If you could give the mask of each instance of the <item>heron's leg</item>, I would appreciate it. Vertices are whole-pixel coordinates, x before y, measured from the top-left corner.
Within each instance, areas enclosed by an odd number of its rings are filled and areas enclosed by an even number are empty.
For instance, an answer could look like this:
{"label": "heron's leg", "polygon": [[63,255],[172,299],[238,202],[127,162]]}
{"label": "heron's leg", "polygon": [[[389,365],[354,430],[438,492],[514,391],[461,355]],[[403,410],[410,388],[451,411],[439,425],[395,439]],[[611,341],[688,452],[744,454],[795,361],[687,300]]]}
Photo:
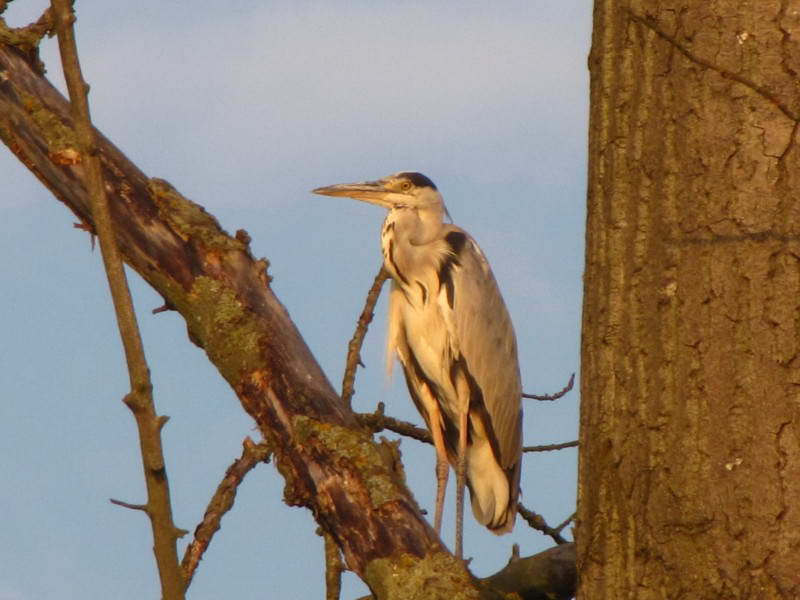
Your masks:
{"label": "heron's leg", "polygon": [[[441,527],[445,494],[449,471],[449,465],[443,447],[441,453],[437,447],[436,472],[437,484],[436,503],[434,519],[434,525],[437,535],[441,536]],[[439,430],[439,437],[441,437],[441,433]]]}
{"label": "heron's leg", "polygon": [[456,530],[455,553],[456,557],[460,559],[463,558],[463,531],[464,509],[464,495],[466,463],[467,432],[468,422],[468,406],[459,413],[459,425],[458,429],[459,433],[458,454],[456,468]]}
{"label": "heron's leg", "polygon": [[430,427],[436,451],[436,474],[437,484],[436,503],[434,517],[434,528],[439,537],[441,534],[441,527],[445,494],[449,471],[449,466],[442,431],[442,426],[441,413],[438,407],[438,403],[434,400],[430,416]]}

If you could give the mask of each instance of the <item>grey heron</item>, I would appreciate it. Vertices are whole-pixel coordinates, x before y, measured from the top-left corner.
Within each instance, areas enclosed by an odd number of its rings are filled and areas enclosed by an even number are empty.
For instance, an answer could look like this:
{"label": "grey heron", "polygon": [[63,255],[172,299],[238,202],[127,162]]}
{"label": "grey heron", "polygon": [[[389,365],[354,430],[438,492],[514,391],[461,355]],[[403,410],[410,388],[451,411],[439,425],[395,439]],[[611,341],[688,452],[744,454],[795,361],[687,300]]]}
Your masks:
{"label": "grey heron", "polygon": [[333,185],[312,190],[319,195],[351,197],[389,209],[380,234],[384,264],[392,280],[389,304],[387,364],[390,373],[395,352],[402,365],[410,394],[432,435],[436,451],[437,488],[434,527],[440,534],[445,490],[450,463],[456,470],[456,556],[463,556],[463,500],[465,483],[469,490],[475,519],[496,534],[508,533],[514,526],[519,491],[522,439],[521,389],[516,340],[511,320],[488,262],[474,239],[461,228],[444,222],[446,209],[441,195],[432,181],[418,172],[402,172],[374,181]]}

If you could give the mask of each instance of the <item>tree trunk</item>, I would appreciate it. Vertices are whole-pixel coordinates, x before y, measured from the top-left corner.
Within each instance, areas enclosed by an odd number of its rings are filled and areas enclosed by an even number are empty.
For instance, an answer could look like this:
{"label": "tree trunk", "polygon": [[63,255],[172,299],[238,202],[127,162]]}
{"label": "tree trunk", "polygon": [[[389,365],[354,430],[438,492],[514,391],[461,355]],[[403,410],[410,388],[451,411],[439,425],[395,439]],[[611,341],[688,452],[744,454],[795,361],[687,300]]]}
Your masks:
{"label": "tree trunk", "polygon": [[582,393],[577,537],[580,599],[675,598],[800,598],[800,213],[798,159],[800,12],[788,2],[597,0],[591,58],[590,162],[582,352]]}

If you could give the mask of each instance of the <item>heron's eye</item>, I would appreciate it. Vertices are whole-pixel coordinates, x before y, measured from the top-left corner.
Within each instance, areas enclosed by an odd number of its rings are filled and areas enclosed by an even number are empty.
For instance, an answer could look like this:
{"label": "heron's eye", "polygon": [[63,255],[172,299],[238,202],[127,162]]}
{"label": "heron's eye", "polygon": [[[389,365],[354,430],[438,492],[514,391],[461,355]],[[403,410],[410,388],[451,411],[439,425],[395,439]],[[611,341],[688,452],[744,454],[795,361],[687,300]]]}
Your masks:
{"label": "heron's eye", "polygon": [[409,181],[403,181],[400,187],[402,191],[408,191],[411,189],[412,185]]}

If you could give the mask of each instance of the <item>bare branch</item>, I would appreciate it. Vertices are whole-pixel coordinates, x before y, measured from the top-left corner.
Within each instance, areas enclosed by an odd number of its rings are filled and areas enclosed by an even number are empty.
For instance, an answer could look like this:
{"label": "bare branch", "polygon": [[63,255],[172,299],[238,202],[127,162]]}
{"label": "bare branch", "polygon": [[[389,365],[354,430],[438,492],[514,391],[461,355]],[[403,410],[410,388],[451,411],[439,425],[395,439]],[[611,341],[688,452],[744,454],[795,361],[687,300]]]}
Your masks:
{"label": "bare branch", "polygon": [[225,514],[233,507],[238,487],[248,472],[261,462],[267,462],[271,454],[271,450],[266,442],[256,444],[248,437],[243,442],[243,449],[241,457],[235,460],[228,468],[222,480],[210,501],[201,522],[195,530],[194,539],[186,548],[181,566],[187,589],[190,585],[197,568],[215,533],[219,530],[221,521]]}
{"label": "bare branch", "polygon": [[518,503],[518,513],[532,528],[549,536],[558,544],[564,544],[568,541],[562,537],[559,530],[553,528],[548,525],[542,516],[535,512],[526,508],[522,503]]}
{"label": "bare branch", "polygon": [[[432,437],[428,431],[409,422],[404,421],[385,415],[383,411],[385,407],[384,403],[379,403],[378,409],[373,413],[356,413],[356,417],[362,425],[374,433],[388,430],[424,443],[432,444]],[[569,442],[545,445],[523,446],[523,452],[542,452],[559,450],[578,446],[578,440]]]}
{"label": "bare branch", "polygon": [[578,513],[574,513],[568,517],[561,523],[555,528],[555,531],[560,532],[564,530],[576,517]]}
{"label": "bare branch", "polygon": [[568,442],[545,445],[523,446],[523,452],[541,452],[559,450],[578,446],[578,440]]}
{"label": "bare branch", "polygon": [[339,600],[341,592],[341,575],[345,568],[339,548],[331,534],[327,532],[322,532],[324,539],[325,561],[326,566],[325,571],[326,591],[325,600]]}
{"label": "bare branch", "polygon": [[385,415],[384,412],[385,405],[381,402],[374,413],[356,413],[356,417],[361,424],[375,433],[385,430],[389,430],[424,443],[433,444],[431,435],[427,430],[416,426],[411,423],[407,422]]}
{"label": "bare branch", "polygon": [[164,304],[151,310],[151,314],[155,315],[163,312],[172,311],[176,311],[175,307],[170,305],[169,303],[165,302]]}
{"label": "bare branch", "polygon": [[[388,430],[424,443],[432,444],[432,437],[428,431],[411,423],[388,416],[383,413],[385,405],[381,402],[374,413],[356,413],[356,417],[363,426],[375,433]],[[578,446],[578,440],[555,444],[524,446],[522,452],[542,452],[559,450]]]}
{"label": "bare branch", "polygon": [[[162,595],[165,600],[182,600],[184,596],[184,582],[178,562],[176,543],[180,533],[173,523],[171,505],[159,430],[166,421],[156,416],[149,372],[119,249],[116,242],[114,228],[105,189],[87,97],[88,87],[81,73],[73,27],[74,19],[71,0],[51,0],[63,69],[68,88],[77,144],[77,157],[70,153],[70,164],[83,164],[85,182],[91,201],[91,212],[99,239],[103,260],[125,353],[129,374],[131,391],[124,399],[134,414],[139,432],[148,497],[145,511],[150,518],[154,541],[154,551],[161,581]],[[119,504],[130,508],[134,505]],[[63,151],[62,158],[68,155]]]}
{"label": "bare branch", "polygon": [[360,356],[360,350],[369,325],[374,317],[374,309],[384,283],[389,277],[388,272],[381,266],[367,295],[364,307],[359,317],[354,334],[348,345],[348,351],[341,395],[342,400],[347,406],[351,406],[351,401],[354,390],[353,386],[357,367],[360,363],[363,366]]}
{"label": "bare branch", "polygon": [[530,394],[523,393],[521,397],[531,399],[542,401],[553,401],[562,397],[572,389],[574,384],[575,373],[573,373],[570,378],[566,386],[560,391],[553,394],[538,395]]}
{"label": "bare branch", "polygon": [[150,513],[147,505],[138,504],[134,504],[126,502],[112,498],[108,499],[112,504],[133,510],[142,511],[146,513]]}

